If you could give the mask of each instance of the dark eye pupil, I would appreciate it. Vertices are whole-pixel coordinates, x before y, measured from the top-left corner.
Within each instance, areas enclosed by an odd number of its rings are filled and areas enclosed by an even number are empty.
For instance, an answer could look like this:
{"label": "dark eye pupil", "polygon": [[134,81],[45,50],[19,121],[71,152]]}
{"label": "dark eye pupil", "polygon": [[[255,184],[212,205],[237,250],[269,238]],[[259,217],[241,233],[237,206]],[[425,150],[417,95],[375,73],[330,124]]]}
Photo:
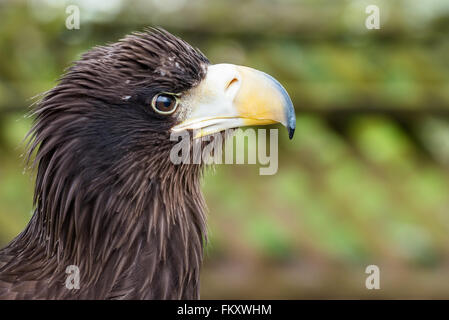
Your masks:
{"label": "dark eye pupil", "polygon": [[156,108],[162,111],[168,111],[172,109],[174,107],[175,101],[171,96],[165,95],[161,95],[157,97],[156,102]]}

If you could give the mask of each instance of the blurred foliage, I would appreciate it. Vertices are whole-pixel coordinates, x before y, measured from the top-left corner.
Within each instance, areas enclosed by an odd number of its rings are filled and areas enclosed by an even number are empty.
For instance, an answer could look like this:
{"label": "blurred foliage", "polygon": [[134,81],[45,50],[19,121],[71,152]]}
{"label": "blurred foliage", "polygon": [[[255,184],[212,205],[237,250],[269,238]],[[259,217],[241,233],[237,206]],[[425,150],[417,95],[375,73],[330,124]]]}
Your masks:
{"label": "blurred foliage", "polygon": [[[449,147],[449,2],[444,0],[300,1],[289,0],[259,1],[154,0],[150,1],[73,1],[32,0],[28,1],[0,1],[0,243],[5,244],[20,232],[30,218],[33,181],[31,172],[23,172],[24,164],[19,160],[24,148],[21,142],[31,124],[31,119],[25,116],[34,96],[53,87],[65,68],[92,46],[115,41],[128,33],[149,26],[161,26],[185,39],[203,51],[213,63],[226,62],[251,66],[272,74],[284,85],[291,96],[297,111],[297,131],[293,141],[289,143],[285,133],[281,135],[278,173],[273,176],[259,176],[257,166],[239,165],[217,167],[206,176],[204,188],[210,210],[210,237],[202,284],[203,298],[248,298],[381,297],[388,298],[421,297],[449,297]],[[365,266],[376,263],[382,270],[381,291],[365,290]],[[81,30],[67,30],[65,26],[65,7],[70,4],[78,4],[81,11]],[[381,15],[381,30],[365,29],[365,7],[369,4],[379,5]]]}

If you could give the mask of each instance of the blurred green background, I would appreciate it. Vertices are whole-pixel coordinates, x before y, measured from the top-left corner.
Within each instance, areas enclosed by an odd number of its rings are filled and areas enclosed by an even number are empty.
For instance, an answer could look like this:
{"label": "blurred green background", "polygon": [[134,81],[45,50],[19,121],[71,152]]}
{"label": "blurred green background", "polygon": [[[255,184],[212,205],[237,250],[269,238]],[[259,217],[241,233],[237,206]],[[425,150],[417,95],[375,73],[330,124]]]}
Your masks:
{"label": "blurred green background", "polygon": [[[20,232],[30,218],[32,206],[33,172],[24,171],[22,141],[32,121],[25,116],[36,95],[53,87],[65,68],[92,46],[113,42],[131,32],[150,26],[161,26],[202,50],[213,63],[225,62],[251,66],[275,76],[289,91],[297,112],[297,132],[291,142],[281,130],[278,174],[271,176],[258,176],[258,166],[223,165],[208,173],[203,188],[209,205],[210,238],[202,278],[202,298],[449,298],[449,0],[323,1],[265,0],[241,1],[172,0],[132,1],[60,1],[52,0],[0,1],[0,245],[4,245]],[[365,268],[371,264],[379,265],[381,273],[381,290],[367,290]],[[66,7],[69,3],[78,5],[81,12],[81,29],[66,30]],[[380,30],[366,30],[365,6],[374,4],[380,7]]]}

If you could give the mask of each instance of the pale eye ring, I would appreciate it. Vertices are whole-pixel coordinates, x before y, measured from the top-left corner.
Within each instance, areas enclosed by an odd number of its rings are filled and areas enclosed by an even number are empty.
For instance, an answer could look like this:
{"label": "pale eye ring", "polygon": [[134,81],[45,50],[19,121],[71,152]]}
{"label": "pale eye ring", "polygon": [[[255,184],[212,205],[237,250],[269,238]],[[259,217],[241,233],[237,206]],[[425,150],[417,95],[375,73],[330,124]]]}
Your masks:
{"label": "pale eye ring", "polygon": [[151,102],[151,106],[157,113],[166,115],[171,114],[176,110],[178,105],[179,101],[177,96],[171,93],[161,92],[163,93],[156,94],[153,98]]}

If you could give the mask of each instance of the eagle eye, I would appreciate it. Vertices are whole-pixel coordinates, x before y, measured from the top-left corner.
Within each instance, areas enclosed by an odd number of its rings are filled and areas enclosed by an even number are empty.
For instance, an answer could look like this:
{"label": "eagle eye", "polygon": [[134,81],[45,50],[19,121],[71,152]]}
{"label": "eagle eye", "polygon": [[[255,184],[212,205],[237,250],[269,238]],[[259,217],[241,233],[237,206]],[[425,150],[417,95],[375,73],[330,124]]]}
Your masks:
{"label": "eagle eye", "polygon": [[168,93],[159,93],[153,97],[152,102],[151,104],[153,109],[158,113],[167,115],[168,114],[172,114],[176,109],[178,105],[178,99],[174,94]]}

